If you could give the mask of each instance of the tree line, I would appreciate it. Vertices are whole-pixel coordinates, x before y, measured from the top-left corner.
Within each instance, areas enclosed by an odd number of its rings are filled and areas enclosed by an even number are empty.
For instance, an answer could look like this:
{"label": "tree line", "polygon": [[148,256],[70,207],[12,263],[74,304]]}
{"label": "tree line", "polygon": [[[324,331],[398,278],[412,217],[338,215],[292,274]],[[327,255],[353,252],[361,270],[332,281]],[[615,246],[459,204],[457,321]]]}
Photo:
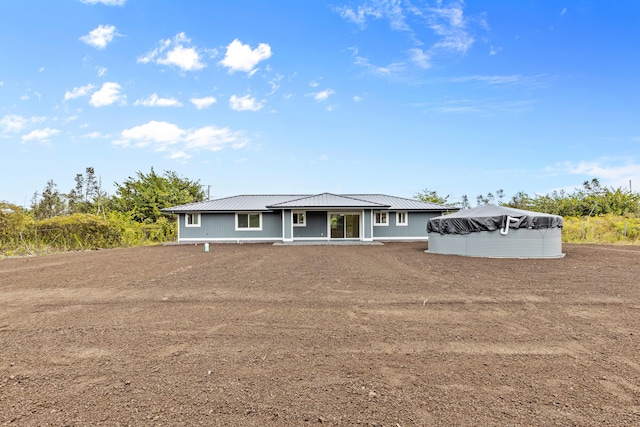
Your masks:
{"label": "tree line", "polygon": [[170,170],[158,175],[152,167],[149,173],[138,172],[119,183],[115,182],[115,195],[110,195],[103,189],[101,179],[92,167],[87,167],[84,172],[76,174],[74,187],[67,191],[61,191],[53,180],[49,180],[42,191],[34,193],[29,209],[0,201],[0,255],[17,255],[124,246],[133,246],[174,240],[177,234],[177,226],[174,216],[160,211],[164,208],[204,200],[204,191],[199,182],[184,178]]}
{"label": "tree line", "polygon": [[[501,188],[494,193],[490,192],[485,195],[481,194],[476,197],[476,205],[494,204],[526,210],[558,215],[565,217],[583,217],[609,215],[626,216],[624,215],[640,216],[640,193],[620,188],[615,188],[602,186],[597,177],[583,182],[582,187],[570,192],[564,190],[554,191],[549,194],[531,196],[523,192],[516,193],[510,200],[505,200],[505,192]],[[435,191],[426,189],[413,196],[423,201],[447,205],[467,210],[471,205],[467,195],[463,195],[460,202],[449,202],[449,195],[442,196]]]}
{"label": "tree line", "polygon": [[152,167],[150,173],[137,172],[135,177],[129,177],[121,183],[115,182],[115,194],[110,196],[103,190],[101,180],[96,174],[93,167],[87,167],[84,173],[77,173],[74,179],[76,186],[66,193],[60,191],[53,180],[49,180],[43,191],[34,193],[32,198],[30,211],[36,219],[44,219],[67,215],[82,214],[106,215],[107,212],[118,212],[126,214],[134,221],[144,223],[152,223],[163,217],[172,217],[161,212],[162,208],[200,201],[204,200],[204,191],[199,182],[178,176],[174,171],[166,171],[160,176]]}

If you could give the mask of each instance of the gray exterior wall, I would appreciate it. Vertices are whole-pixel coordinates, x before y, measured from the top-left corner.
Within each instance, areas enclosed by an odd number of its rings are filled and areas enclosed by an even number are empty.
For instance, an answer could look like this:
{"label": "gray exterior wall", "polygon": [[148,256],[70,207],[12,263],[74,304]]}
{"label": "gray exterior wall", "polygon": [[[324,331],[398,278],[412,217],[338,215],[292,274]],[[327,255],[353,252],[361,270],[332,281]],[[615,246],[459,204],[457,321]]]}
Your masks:
{"label": "gray exterior wall", "polygon": [[501,235],[499,230],[476,232],[465,235],[453,234],[428,233],[429,237],[428,249],[429,253],[447,254],[480,257],[513,258],[559,258],[564,256],[562,251],[561,228],[551,228],[549,229],[510,229],[507,235]]}
{"label": "gray exterior wall", "polygon": [[396,223],[397,218],[396,211],[389,211],[389,224],[386,226],[373,226],[373,238],[376,240],[415,239],[427,239],[427,226],[428,220],[441,215],[440,212],[431,213],[427,212],[415,212],[411,211],[407,212],[408,218],[408,226],[397,226]]}
{"label": "gray exterior wall", "polygon": [[293,226],[293,234],[294,238],[327,238],[327,228],[328,220],[326,211],[306,211],[306,226],[302,227]]}
{"label": "gray exterior wall", "polygon": [[185,214],[179,214],[179,241],[212,241],[259,240],[271,240],[273,241],[282,240],[282,217],[280,212],[262,212],[262,231],[235,231],[235,213],[202,213],[200,227],[185,227]]}
{"label": "gray exterior wall", "polygon": [[[282,212],[262,212],[262,230],[258,231],[251,230],[235,231],[236,213],[201,213],[199,227],[185,227],[185,213],[179,214],[179,241],[183,242],[230,241],[278,241],[294,239],[328,239],[328,216],[327,211],[306,210],[306,227],[291,227],[291,210],[286,209]],[[407,211],[408,219],[408,226],[396,226],[396,211],[389,211],[389,226],[372,226],[372,210],[366,208],[361,216],[362,226],[360,240],[414,240],[427,239],[426,225],[429,219],[441,215],[436,213]]]}

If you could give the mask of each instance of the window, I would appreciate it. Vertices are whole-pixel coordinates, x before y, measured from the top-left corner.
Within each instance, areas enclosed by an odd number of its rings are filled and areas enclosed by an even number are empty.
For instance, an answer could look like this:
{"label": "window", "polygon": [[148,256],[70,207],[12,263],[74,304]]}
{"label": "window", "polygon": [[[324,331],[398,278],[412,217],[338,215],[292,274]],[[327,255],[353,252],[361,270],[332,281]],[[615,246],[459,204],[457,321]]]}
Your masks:
{"label": "window", "polygon": [[374,214],[374,225],[377,225],[382,226],[380,225],[387,226],[388,224],[388,212],[384,211],[375,211]]}
{"label": "window", "polygon": [[261,223],[262,213],[236,213],[236,230],[258,230],[258,231],[262,229]]}
{"label": "window", "polygon": [[185,216],[185,226],[188,227],[200,227],[200,215],[199,213],[195,214],[191,213],[186,213]]}
{"label": "window", "polygon": [[306,212],[304,211],[294,211],[292,215],[293,215],[293,226],[299,226],[301,227],[306,226]]}
{"label": "window", "polygon": [[399,226],[407,226],[408,224],[408,213],[406,212],[397,212],[396,215],[396,225]]}

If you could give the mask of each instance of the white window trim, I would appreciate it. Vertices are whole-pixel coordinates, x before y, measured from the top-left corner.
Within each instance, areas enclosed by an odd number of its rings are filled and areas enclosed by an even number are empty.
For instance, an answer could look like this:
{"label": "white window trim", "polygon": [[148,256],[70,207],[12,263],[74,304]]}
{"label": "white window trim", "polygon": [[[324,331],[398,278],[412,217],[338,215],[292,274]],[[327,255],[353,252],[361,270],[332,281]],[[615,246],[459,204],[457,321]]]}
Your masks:
{"label": "white window trim", "polygon": [[[408,212],[406,211],[400,211],[396,212],[396,226],[408,226]],[[402,213],[404,216],[405,221],[404,222],[400,222],[400,217]]]}
{"label": "white window trim", "polygon": [[[185,223],[185,227],[200,227],[201,225],[201,214],[199,213],[185,213],[185,220],[184,218]],[[191,225],[188,221],[189,216],[191,216],[197,218],[197,223],[191,223]]]}
{"label": "white window trim", "polygon": [[[237,212],[235,215],[235,231],[262,231],[263,220],[261,212]],[[258,227],[242,227],[242,228],[238,226],[238,216],[241,215],[257,215],[255,214],[259,215],[259,220],[260,226]]]}
{"label": "white window trim", "polygon": [[[389,224],[389,211],[381,210],[377,210],[373,211],[373,225],[376,226],[388,226]],[[385,213],[386,215],[385,217],[387,222],[381,223],[376,222],[376,214],[378,213]]]}
{"label": "white window trim", "polygon": [[[293,210],[291,216],[291,220],[293,227],[306,227],[306,221],[307,215],[306,211],[302,210]],[[295,214],[302,214],[304,219],[302,223],[297,223],[299,224],[294,223],[293,219]]]}

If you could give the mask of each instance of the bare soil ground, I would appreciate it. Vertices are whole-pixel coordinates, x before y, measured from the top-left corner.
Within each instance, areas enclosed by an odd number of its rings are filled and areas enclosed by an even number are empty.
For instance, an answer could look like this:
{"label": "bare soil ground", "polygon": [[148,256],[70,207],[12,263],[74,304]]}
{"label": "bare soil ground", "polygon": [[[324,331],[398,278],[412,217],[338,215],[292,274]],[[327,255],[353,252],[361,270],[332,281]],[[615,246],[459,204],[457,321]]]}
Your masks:
{"label": "bare soil ground", "polygon": [[640,425],[640,247],[565,245],[566,258],[549,260],[481,259],[424,253],[425,243],[396,243],[379,246],[274,246],[266,244],[212,245],[209,254],[200,246],[164,246],[64,254],[44,257],[0,260],[0,425],[226,425],[249,426],[278,425],[444,426],[541,425],[609,426]]}

